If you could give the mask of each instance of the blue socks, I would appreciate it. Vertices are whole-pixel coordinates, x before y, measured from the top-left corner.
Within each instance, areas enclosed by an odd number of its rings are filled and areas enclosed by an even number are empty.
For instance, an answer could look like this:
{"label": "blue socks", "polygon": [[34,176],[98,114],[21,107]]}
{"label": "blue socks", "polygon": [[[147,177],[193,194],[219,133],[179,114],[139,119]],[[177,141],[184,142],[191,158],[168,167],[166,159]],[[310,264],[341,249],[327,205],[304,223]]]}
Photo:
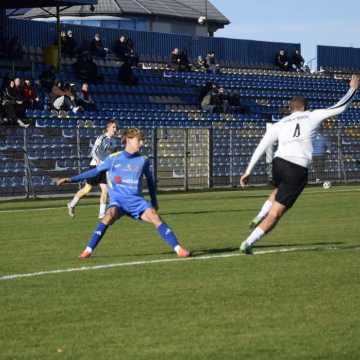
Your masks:
{"label": "blue socks", "polygon": [[179,244],[175,235],[172,231],[168,226],[167,224],[163,223],[157,228],[157,230],[162,239],[170,245],[173,249],[177,246],[179,245]]}
{"label": "blue socks", "polygon": [[102,223],[99,223],[93,233],[92,237],[88,243],[87,246],[94,250],[104,235],[109,225],[106,225]]}

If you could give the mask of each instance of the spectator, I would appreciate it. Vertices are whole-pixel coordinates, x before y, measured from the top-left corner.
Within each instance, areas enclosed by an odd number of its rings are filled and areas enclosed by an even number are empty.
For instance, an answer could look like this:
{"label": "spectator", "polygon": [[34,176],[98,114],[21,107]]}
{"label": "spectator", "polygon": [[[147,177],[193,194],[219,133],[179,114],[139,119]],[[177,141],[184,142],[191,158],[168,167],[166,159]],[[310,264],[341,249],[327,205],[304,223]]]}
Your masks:
{"label": "spectator", "polygon": [[41,73],[39,78],[40,84],[42,88],[46,93],[50,93],[53,85],[55,81],[56,75],[56,71],[54,66],[52,65],[51,65]]}
{"label": "spectator", "polygon": [[218,92],[218,89],[216,85],[212,83],[208,83],[205,88],[204,87],[202,94],[206,89],[207,91],[206,93],[201,100],[201,109],[208,112],[213,113],[215,109],[216,106],[214,101],[216,96]]}
{"label": "spectator", "polygon": [[84,82],[82,85],[81,89],[77,94],[76,101],[77,105],[81,107],[86,111],[96,111],[96,105],[92,98],[90,93],[89,91],[89,87],[88,83]]}
{"label": "spectator", "polygon": [[94,84],[103,81],[103,77],[102,76],[98,74],[98,68],[91,55],[87,52],[83,52],[78,58],[77,62],[74,64],[75,70],[79,78],[85,82]]}
{"label": "spectator", "polygon": [[276,56],[276,64],[281,70],[288,71],[289,69],[289,62],[288,57],[285,51],[286,50],[281,49],[277,55]]}
{"label": "spectator", "polygon": [[67,112],[71,110],[73,113],[77,113],[79,109],[75,103],[75,97],[71,90],[71,88],[68,84],[64,86],[60,81],[55,81],[50,94],[50,101],[52,105],[53,109],[57,111],[60,116],[66,115]]}
{"label": "spectator", "polygon": [[120,61],[128,62],[133,66],[137,66],[138,64],[139,58],[136,54],[134,48],[133,42],[130,38],[126,38],[126,37],[122,35],[114,44],[113,47],[113,51],[114,53]]}
{"label": "spectator", "polygon": [[201,71],[206,71],[208,68],[209,67],[207,63],[206,59],[205,59],[200,55],[199,55],[195,63],[195,68]]}
{"label": "spectator", "polygon": [[184,51],[180,51],[178,48],[174,48],[171,53],[170,60],[170,66],[173,70],[178,71],[189,71],[190,69],[189,62],[186,54]]}
{"label": "spectator", "polygon": [[305,63],[304,59],[300,53],[300,51],[296,49],[292,57],[292,69],[298,72],[303,72],[305,71],[304,64]]}
{"label": "spectator", "polygon": [[23,91],[24,103],[25,109],[35,109],[39,108],[40,100],[38,96],[37,95],[36,89],[32,85],[30,80],[26,79],[25,81],[24,79]]}
{"label": "spectator", "polygon": [[218,65],[215,57],[215,53],[212,51],[208,53],[206,57],[206,63],[207,61],[209,71],[215,74],[216,73],[217,73],[219,69],[219,65]]}
{"label": "spectator", "polygon": [[324,136],[323,131],[324,127],[321,127],[316,133],[312,140],[313,150],[312,165],[314,172],[316,183],[319,183],[325,180],[326,159],[328,154],[330,154],[331,149],[329,140]]}
{"label": "spectator", "polygon": [[66,34],[63,30],[61,33],[61,46],[62,54],[65,56],[70,57],[74,57],[76,54],[77,43],[73,36],[72,30],[68,30]]}
{"label": "spectator", "polygon": [[127,62],[124,62],[122,66],[119,68],[118,79],[119,81],[125,85],[130,85],[130,86],[139,84],[138,83],[138,79],[134,74],[132,70],[131,64]]}
{"label": "spectator", "polygon": [[116,40],[113,46],[113,51],[117,58],[121,61],[127,61],[128,53],[126,38],[126,37],[122,35],[118,40]]}
{"label": "spectator", "polygon": [[96,33],[93,40],[91,41],[89,51],[90,49],[90,52],[93,56],[98,57],[105,58],[107,54],[108,49],[104,47],[101,39],[100,34]]}
{"label": "spectator", "polygon": [[9,80],[7,85],[5,88],[3,96],[4,112],[4,120],[10,125],[16,125],[16,123],[22,127],[27,127],[30,125],[24,123],[22,119],[24,115],[23,100],[20,90],[20,79],[17,77],[16,82],[12,79]]}

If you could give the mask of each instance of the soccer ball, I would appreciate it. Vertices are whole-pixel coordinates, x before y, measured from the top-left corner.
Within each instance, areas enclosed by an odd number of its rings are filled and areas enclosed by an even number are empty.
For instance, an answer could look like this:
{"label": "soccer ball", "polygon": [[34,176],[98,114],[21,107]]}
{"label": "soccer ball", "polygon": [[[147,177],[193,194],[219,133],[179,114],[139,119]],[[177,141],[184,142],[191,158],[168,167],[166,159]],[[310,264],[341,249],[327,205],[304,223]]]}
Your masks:
{"label": "soccer ball", "polygon": [[329,181],[325,181],[323,184],[323,188],[325,189],[329,189],[331,186],[331,182]]}
{"label": "soccer ball", "polygon": [[200,16],[198,19],[198,23],[201,25],[203,25],[206,21],[207,20],[205,16]]}

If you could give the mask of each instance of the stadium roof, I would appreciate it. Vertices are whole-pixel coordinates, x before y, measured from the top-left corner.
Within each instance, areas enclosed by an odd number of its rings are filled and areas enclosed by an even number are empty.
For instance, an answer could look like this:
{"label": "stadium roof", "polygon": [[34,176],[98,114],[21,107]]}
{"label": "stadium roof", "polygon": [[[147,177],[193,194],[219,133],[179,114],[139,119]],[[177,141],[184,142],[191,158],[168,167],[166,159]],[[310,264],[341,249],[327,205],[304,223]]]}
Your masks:
{"label": "stadium roof", "polygon": [[86,5],[96,4],[98,0],[29,0],[0,0],[0,8],[14,9],[19,8],[31,8],[36,7],[59,6],[65,6],[82,5]]}
{"label": "stadium roof", "polygon": [[[98,3],[93,10],[88,6],[74,6],[63,11],[61,16],[75,16],[80,17],[106,15],[115,16],[119,17],[129,15],[175,17],[185,19],[197,19],[207,12],[207,17],[209,21],[226,25],[230,23],[228,19],[214,6],[207,0],[98,0]],[[26,19],[43,18],[48,18],[49,14],[40,9],[32,9],[20,18]],[[55,8],[48,8],[47,11],[54,12]]]}

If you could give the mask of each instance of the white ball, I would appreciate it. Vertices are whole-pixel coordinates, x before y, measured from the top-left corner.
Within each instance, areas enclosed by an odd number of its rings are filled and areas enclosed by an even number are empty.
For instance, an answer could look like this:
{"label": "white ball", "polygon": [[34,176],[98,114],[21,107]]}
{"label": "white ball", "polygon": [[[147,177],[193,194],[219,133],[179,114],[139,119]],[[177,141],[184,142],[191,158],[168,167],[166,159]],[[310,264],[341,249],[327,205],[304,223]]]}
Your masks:
{"label": "white ball", "polygon": [[329,189],[331,186],[332,185],[330,181],[325,181],[323,184],[323,188],[325,189]]}

